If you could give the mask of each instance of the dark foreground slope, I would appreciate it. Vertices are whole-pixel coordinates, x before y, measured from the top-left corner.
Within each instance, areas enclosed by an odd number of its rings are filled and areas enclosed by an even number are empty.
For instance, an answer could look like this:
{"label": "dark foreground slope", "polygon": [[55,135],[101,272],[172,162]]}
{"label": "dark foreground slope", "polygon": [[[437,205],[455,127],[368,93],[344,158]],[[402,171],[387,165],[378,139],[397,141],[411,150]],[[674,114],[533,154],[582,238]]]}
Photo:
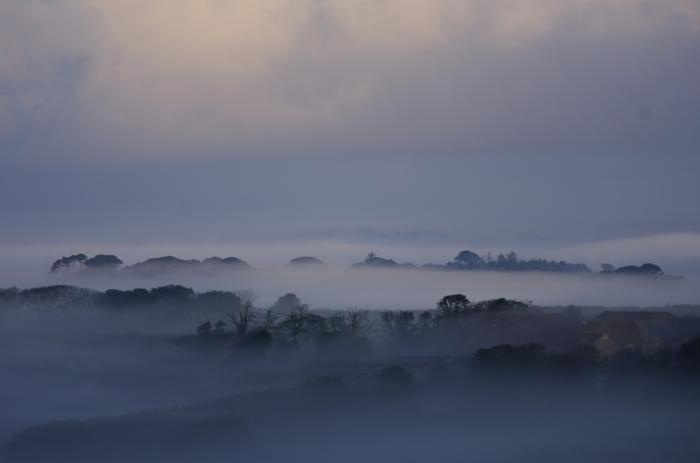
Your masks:
{"label": "dark foreground slope", "polygon": [[696,438],[700,417],[695,384],[673,380],[652,380],[643,376],[601,380],[591,377],[575,380],[494,376],[454,378],[448,382],[416,378],[406,368],[373,369],[368,377],[355,368],[348,380],[329,376],[318,377],[294,387],[269,389],[196,405],[90,420],[56,422],[27,429],[14,437],[4,448],[4,455],[10,462],[191,462],[225,461],[344,462],[371,461],[391,462],[432,461],[531,462],[660,462],[696,462],[700,457],[700,441]]}

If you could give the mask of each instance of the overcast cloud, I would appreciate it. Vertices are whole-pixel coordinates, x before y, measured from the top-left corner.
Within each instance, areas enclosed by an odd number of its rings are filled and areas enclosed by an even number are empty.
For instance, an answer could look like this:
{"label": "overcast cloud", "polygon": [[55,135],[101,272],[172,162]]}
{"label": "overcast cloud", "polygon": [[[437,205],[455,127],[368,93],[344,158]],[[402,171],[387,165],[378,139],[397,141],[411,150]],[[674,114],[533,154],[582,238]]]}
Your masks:
{"label": "overcast cloud", "polygon": [[302,153],[445,152],[462,153],[480,149],[514,151],[581,148],[640,148],[689,149],[698,143],[700,65],[697,54],[700,32],[700,3],[692,0],[458,1],[409,0],[361,1],[272,0],[264,1],[74,1],[8,0],[0,7],[1,73],[0,128],[11,149],[25,143],[35,156],[128,159],[246,155],[253,153],[298,154]]}
{"label": "overcast cloud", "polygon": [[325,230],[367,228],[477,246],[555,242],[567,247],[603,241],[700,233],[699,181],[700,113],[700,2],[695,0],[445,0],[148,1],[6,0],[0,6],[0,241],[5,244],[186,242],[195,244],[264,239]]}

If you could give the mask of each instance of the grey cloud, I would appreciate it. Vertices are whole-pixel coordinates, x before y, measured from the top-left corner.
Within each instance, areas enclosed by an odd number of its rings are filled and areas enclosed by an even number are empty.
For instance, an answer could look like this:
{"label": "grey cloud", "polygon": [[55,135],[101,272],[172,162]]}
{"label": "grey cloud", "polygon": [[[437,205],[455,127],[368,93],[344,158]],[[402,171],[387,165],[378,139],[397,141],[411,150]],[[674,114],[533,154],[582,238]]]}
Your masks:
{"label": "grey cloud", "polygon": [[466,2],[449,1],[203,2],[45,2],[36,0],[2,2],[0,14],[0,137],[0,241],[5,244],[32,243],[232,243],[314,234],[324,230],[366,228],[405,236],[417,231],[439,234],[449,243],[501,248],[548,242],[564,245],[700,230],[697,183],[700,109],[700,61],[695,59],[700,39],[697,2],[689,1],[610,0]]}
{"label": "grey cloud", "polygon": [[[45,158],[50,155],[104,160],[190,158],[258,153],[295,154],[303,152],[352,154],[499,151],[568,151],[573,146],[590,149],[689,149],[699,143],[693,122],[698,121],[700,66],[694,57],[700,38],[697,6],[692,2],[608,1],[590,2],[426,2],[280,2],[165,3],[10,2],[5,8],[4,42],[12,44],[0,59],[5,76],[2,115],[4,138],[29,143],[34,156]],[[6,143],[3,150],[12,151],[16,146]]]}

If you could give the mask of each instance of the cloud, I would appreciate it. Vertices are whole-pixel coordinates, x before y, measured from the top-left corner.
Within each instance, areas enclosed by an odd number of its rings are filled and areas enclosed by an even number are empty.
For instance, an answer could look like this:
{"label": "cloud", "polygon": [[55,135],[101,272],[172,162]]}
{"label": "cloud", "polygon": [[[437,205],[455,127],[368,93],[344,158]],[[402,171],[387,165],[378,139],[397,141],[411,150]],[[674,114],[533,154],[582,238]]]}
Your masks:
{"label": "cloud", "polygon": [[[674,142],[687,145],[698,142],[686,120],[698,114],[697,80],[700,70],[692,61],[700,36],[700,3],[686,0],[580,0],[564,1],[348,0],[192,1],[179,0],[69,1],[9,0],[0,5],[0,128],[6,152],[28,143],[38,152],[97,159],[186,158],[266,152],[354,152],[501,149],[565,146],[567,141],[605,145]],[[652,122],[638,120],[641,113],[654,115]]]}

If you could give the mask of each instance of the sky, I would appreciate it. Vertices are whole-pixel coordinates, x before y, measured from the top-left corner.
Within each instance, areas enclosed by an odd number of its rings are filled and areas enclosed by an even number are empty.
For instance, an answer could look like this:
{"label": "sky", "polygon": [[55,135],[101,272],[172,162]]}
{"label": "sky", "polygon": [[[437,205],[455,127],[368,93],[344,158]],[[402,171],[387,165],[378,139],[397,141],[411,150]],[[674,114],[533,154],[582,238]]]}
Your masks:
{"label": "sky", "polygon": [[189,254],[250,243],[259,243],[340,242],[360,245],[433,246],[439,259],[450,249],[507,250],[599,263],[608,257],[640,262],[656,258],[682,269],[700,263],[700,0],[242,0],[238,1],[130,0],[3,0],[0,7],[0,253],[6,260],[32,254],[47,259],[71,251],[149,248],[171,254]]}

